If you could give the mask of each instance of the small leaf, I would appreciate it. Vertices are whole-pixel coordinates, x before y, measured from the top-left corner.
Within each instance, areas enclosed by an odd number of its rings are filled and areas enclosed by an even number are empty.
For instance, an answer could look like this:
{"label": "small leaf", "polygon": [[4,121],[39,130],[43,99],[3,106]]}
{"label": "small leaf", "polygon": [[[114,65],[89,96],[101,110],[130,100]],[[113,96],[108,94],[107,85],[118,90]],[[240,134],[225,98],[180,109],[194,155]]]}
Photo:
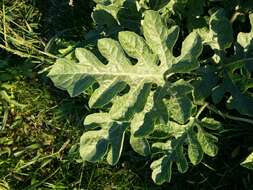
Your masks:
{"label": "small leaf", "polygon": [[212,118],[208,118],[206,117],[201,120],[201,125],[206,128],[212,130],[217,130],[221,128],[222,127],[220,122],[217,121]]}
{"label": "small leaf", "polygon": [[150,153],[150,147],[148,142],[147,139],[143,138],[137,138],[132,135],[131,135],[130,139],[130,143],[134,151],[138,153],[143,156],[147,156],[150,155],[151,151]]}
{"label": "small leaf", "polygon": [[109,118],[107,113],[94,113],[92,114],[91,114],[87,116],[86,117],[84,121],[84,126],[90,128],[96,128],[98,125],[103,124],[107,124],[111,122],[113,122],[110,117]]}
{"label": "small leaf", "polygon": [[247,82],[246,82],[242,79],[247,77],[243,73],[239,79],[235,78],[238,77],[232,71],[239,68],[243,65],[245,65],[245,62],[240,60],[240,61],[233,62],[230,64],[236,64],[236,67],[232,70],[228,70],[228,74],[225,74],[223,82],[215,87],[213,90],[212,94],[212,98],[213,100],[216,104],[220,102],[224,96],[227,91],[230,95],[231,96],[225,98],[227,99],[226,105],[228,109],[236,109],[240,114],[245,115],[252,116],[253,114],[253,101],[252,94],[248,88],[245,89],[243,93],[239,87],[240,86],[247,86]]}
{"label": "small leaf", "polygon": [[230,47],[233,41],[233,30],[231,25],[228,19],[225,14],[225,11],[222,9],[220,9],[215,12],[215,13],[211,15],[209,23],[213,43],[212,44],[213,48],[223,50]]}
{"label": "small leaf", "polygon": [[176,138],[181,136],[185,131],[185,127],[175,122],[171,121],[166,125],[164,124],[157,125],[155,126],[155,130],[153,134],[151,135],[154,136],[158,136],[158,138],[165,138],[172,137],[176,137]]}
{"label": "small leaf", "polygon": [[181,147],[177,148],[175,152],[175,159],[178,170],[180,173],[184,173],[187,172],[188,168],[188,163],[184,154],[184,150],[183,152],[184,149],[182,145]]}
{"label": "small leaf", "polygon": [[107,157],[107,162],[112,165],[118,164],[117,163],[118,161],[121,155],[121,154],[123,147],[124,141],[125,131],[128,126],[128,124],[116,125],[115,124],[110,128],[109,133],[109,137],[108,137],[110,141],[110,148]]}
{"label": "small leaf", "polygon": [[125,32],[120,32],[118,37],[121,45],[125,51],[129,56],[134,58],[138,60],[141,63],[152,68],[157,65],[157,58],[152,52],[149,47],[144,40],[145,39],[133,32],[127,31],[123,31]]}
{"label": "small leaf", "polygon": [[214,144],[218,142],[218,139],[214,136],[206,132],[202,129],[199,128],[197,135],[198,139],[199,142],[205,154],[210,155],[208,156],[214,157],[218,152],[218,148],[216,144]]}
{"label": "small leaf", "polygon": [[172,91],[168,93],[172,94],[175,94],[181,96],[182,96],[192,93],[193,89],[193,86],[188,82],[182,79],[181,79],[177,81],[172,84],[171,85],[170,89],[168,90]]}
{"label": "small leaf", "polygon": [[103,9],[105,6],[101,7],[103,6],[97,6],[97,7],[92,14],[92,17],[96,24],[99,25],[106,25],[106,27],[117,27],[118,25],[117,21],[113,15],[109,12],[108,13],[108,8],[107,10]]}
{"label": "small leaf", "polygon": [[178,37],[179,31],[179,30],[178,26],[174,26],[169,29],[164,25],[162,20],[158,12],[149,10],[145,12],[143,27],[145,39],[147,39],[149,43],[149,45],[155,54],[156,53],[159,57],[162,65],[166,65],[169,69],[171,67],[172,63],[171,57],[173,56],[172,53],[172,49],[175,44]]}
{"label": "small leaf", "polygon": [[163,151],[166,152],[166,151],[171,149],[171,141],[168,141],[164,143],[162,142],[156,142],[152,144],[152,153],[163,152]]}
{"label": "small leaf", "polygon": [[253,151],[241,164],[242,166],[251,170],[253,170]]}
{"label": "small leaf", "polygon": [[[194,87],[195,89],[193,94],[194,98],[194,101],[198,103],[199,102],[204,101],[204,99],[211,95],[212,91],[213,88],[217,85],[218,79],[217,75],[215,72],[215,68],[210,66],[206,66],[204,67],[203,67],[197,71],[201,75],[200,79],[195,81],[194,83]],[[217,97],[216,99],[218,99]]]}
{"label": "small leaf", "polygon": [[172,97],[167,101],[168,109],[169,111],[170,109],[171,116],[174,120],[181,124],[185,124],[189,119],[191,115],[192,108],[192,104],[190,99],[187,97],[182,97],[178,98],[176,97]]}
{"label": "small leaf", "polygon": [[177,58],[176,64],[173,65],[170,72],[183,73],[188,73],[193,70],[197,69],[199,66],[198,60],[197,60],[200,55],[202,51],[202,42],[200,36],[195,32],[193,32],[189,34],[183,42],[182,45],[181,55]]}
{"label": "small leaf", "polygon": [[108,142],[107,137],[108,139],[108,134],[106,130],[99,130],[95,131],[90,131],[85,133],[81,136],[80,143],[80,154],[83,160],[86,160],[92,162],[96,162],[102,159],[106,153],[107,151]]}
{"label": "small leaf", "polygon": [[188,133],[188,143],[189,141],[188,150],[188,155],[190,160],[193,165],[196,165],[200,163],[203,157],[203,151],[199,142],[197,138],[197,135],[191,130],[189,130]]}
{"label": "small leaf", "polygon": [[248,33],[246,33],[240,32],[237,37],[237,41],[243,49],[243,50],[246,54],[247,55],[252,55],[253,53],[253,14],[252,12],[249,16],[250,21],[251,25],[251,31]]}
{"label": "small leaf", "polygon": [[169,155],[167,155],[153,162],[150,167],[153,171],[152,173],[152,177],[153,181],[157,184],[161,184],[167,181],[168,182],[170,182],[171,178],[172,170],[172,163]]}
{"label": "small leaf", "polygon": [[[135,137],[141,137],[146,136],[151,133],[153,132],[156,115],[157,114],[153,112],[154,106],[153,94],[151,93],[147,100],[146,104],[144,108],[141,112],[135,114],[132,120],[131,125],[131,134]],[[143,98],[142,96],[141,98]]]}
{"label": "small leaf", "polygon": [[219,85],[215,87],[214,87],[212,91],[212,99],[216,105],[217,104],[222,100],[222,99],[225,94],[226,90],[224,85]]}
{"label": "small leaf", "polygon": [[206,18],[198,20],[202,23],[199,23],[202,28],[198,27],[195,29],[202,39],[204,44],[209,46],[214,50],[213,61],[217,63],[221,62],[223,55],[221,52],[226,50],[226,49],[230,47],[233,42],[233,30],[232,26],[223,9],[219,9],[211,15],[209,21],[208,26],[209,24],[209,29],[205,24],[207,19]]}

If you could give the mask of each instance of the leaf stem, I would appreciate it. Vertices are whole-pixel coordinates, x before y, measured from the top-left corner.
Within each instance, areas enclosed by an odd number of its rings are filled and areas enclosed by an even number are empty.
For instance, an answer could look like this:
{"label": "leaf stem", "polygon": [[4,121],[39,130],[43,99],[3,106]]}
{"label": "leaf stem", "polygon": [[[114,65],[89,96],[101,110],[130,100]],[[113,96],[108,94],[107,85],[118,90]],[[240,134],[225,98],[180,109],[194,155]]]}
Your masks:
{"label": "leaf stem", "polygon": [[219,110],[213,106],[208,104],[207,103],[207,108],[217,114],[224,118],[230,119],[232,120],[239,121],[251,124],[253,125],[253,120],[247,118],[243,118],[229,115],[230,114],[223,113]]}
{"label": "leaf stem", "polygon": [[202,106],[199,110],[196,115],[196,117],[197,119],[200,115],[208,105],[208,103],[206,103],[203,105]]}
{"label": "leaf stem", "polygon": [[235,12],[234,13],[231,18],[230,21],[231,24],[233,24],[235,20],[236,20],[239,15],[245,15],[242,13],[237,11]]}
{"label": "leaf stem", "polygon": [[222,67],[226,68],[230,69],[228,68],[233,68],[237,66],[244,65],[245,65],[245,62],[250,62],[250,64],[253,60],[253,57],[249,57],[251,58],[246,58],[240,59],[231,63],[227,64],[224,66]]}

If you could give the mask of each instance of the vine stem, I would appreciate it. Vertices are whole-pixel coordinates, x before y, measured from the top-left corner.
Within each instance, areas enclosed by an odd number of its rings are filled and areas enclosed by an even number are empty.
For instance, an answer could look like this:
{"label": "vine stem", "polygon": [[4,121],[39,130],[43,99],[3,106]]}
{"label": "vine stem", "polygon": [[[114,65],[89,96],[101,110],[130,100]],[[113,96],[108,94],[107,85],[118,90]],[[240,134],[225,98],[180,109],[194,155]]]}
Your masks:
{"label": "vine stem", "polygon": [[229,115],[229,114],[222,113],[222,112],[213,106],[208,104],[207,105],[206,107],[210,110],[224,118],[227,118],[232,120],[239,121],[251,124],[253,125],[253,120],[247,118],[243,118]]}
{"label": "vine stem", "polygon": [[243,13],[237,12],[235,12],[232,16],[230,20],[231,25],[233,22],[234,24],[234,21],[238,18],[236,17],[242,14]]}
{"label": "vine stem", "polygon": [[196,117],[197,119],[200,115],[208,105],[208,103],[205,103],[199,110],[196,115]]}

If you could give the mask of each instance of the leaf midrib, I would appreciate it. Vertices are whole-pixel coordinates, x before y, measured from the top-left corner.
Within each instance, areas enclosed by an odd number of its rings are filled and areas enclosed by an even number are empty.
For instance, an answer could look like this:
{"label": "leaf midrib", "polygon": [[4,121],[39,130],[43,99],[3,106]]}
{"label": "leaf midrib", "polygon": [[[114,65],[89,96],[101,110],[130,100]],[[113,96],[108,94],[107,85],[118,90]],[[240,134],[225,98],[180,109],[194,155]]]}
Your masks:
{"label": "leaf midrib", "polygon": [[[117,74],[113,73],[115,74],[109,73],[98,73],[94,74],[88,73],[63,73],[65,74],[60,74],[61,76],[65,76],[72,75],[70,76],[76,75],[80,75],[95,76],[116,76],[114,77],[123,76],[121,77],[127,76],[129,78],[144,78],[142,79],[150,78],[148,79],[152,78],[156,78],[160,80],[164,78],[163,77],[162,75],[155,75],[149,74],[139,75],[131,73],[132,74],[126,73]],[[59,74],[56,74],[57,77]],[[51,76],[55,76],[53,75],[51,74]],[[109,77],[111,78],[113,77]],[[135,77],[132,77],[133,76]]]}

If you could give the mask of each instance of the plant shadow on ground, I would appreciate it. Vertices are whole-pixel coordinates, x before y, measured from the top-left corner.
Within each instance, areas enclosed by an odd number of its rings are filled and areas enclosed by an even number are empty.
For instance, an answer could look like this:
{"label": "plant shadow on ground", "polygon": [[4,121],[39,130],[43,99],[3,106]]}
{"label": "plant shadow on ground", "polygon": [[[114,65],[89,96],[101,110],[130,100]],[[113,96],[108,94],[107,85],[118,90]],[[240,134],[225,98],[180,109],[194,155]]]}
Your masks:
{"label": "plant shadow on ground", "polygon": [[39,9],[42,15],[41,23],[41,27],[42,31],[40,31],[41,35],[46,39],[50,39],[55,36],[63,36],[72,40],[78,40],[83,39],[84,33],[92,27],[91,13],[94,3],[90,0],[76,0],[72,1],[66,0],[48,0],[44,1],[36,0],[32,0],[33,4]]}

